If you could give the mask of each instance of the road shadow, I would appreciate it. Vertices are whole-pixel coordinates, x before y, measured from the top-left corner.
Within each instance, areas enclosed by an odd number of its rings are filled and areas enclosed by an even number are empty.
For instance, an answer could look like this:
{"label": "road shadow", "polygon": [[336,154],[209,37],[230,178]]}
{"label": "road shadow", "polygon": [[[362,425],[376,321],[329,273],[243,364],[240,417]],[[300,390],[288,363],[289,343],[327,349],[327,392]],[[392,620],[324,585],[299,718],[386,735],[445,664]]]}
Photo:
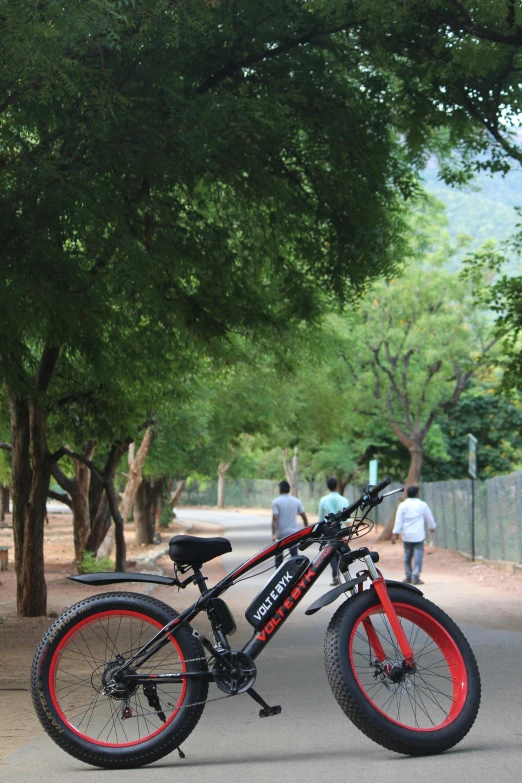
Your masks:
{"label": "road shadow", "polygon": [[[400,764],[406,764],[415,762],[421,759],[425,761],[432,759],[439,762],[447,759],[448,763],[452,763],[459,757],[477,753],[506,751],[507,749],[520,748],[520,743],[492,742],[476,743],[460,748],[455,748],[442,754],[435,754],[431,756],[417,757],[399,755],[376,747],[371,747],[367,750],[359,748],[355,749],[335,750],[277,752],[273,750],[268,754],[246,753],[240,757],[236,756],[216,759],[198,759],[189,755],[184,759],[179,759],[176,755],[170,761],[168,758],[150,765],[151,769],[177,768],[190,767],[190,768],[266,764],[275,765],[284,762],[303,762],[323,759],[332,761],[333,759],[360,760],[367,762],[394,762]],[[83,772],[99,772],[99,769],[82,767]]]}

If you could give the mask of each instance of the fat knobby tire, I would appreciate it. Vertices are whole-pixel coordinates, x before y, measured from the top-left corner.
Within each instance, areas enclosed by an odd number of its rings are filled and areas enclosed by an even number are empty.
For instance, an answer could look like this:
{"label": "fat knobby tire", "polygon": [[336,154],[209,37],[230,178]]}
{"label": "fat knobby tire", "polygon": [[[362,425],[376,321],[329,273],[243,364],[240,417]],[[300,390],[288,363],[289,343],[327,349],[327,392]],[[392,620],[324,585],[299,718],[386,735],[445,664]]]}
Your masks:
{"label": "fat knobby tire", "polygon": [[468,690],[464,707],[453,722],[439,730],[427,731],[416,731],[396,724],[373,706],[359,685],[350,662],[349,645],[352,630],[363,613],[380,602],[374,588],[357,594],[340,606],[331,620],[325,637],[324,650],[326,671],[331,689],[339,705],[347,717],[370,739],[388,749],[405,755],[420,756],[436,754],[446,751],[462,740],[471,728],[476,718],[480,703],[480,677],[476,661],[468,642],[456,624],[438,607],[428,600],[405,589],[390,587],[388,591],[392,602],[404,604],[417,608],[430,615],[447,631],[455,642],[463,658],[468,680]]}
{"label": "fat knobby tire", "polygon": [[[181,709],[165,729],[152,738],[134,746],[117,748],[100,746],[83,739],[70,730],[59,716],[50,698],[49,675],[53,655],[64,636],[76,625],[90,616],[109,610],[131,610],[147,616],[164,626],[179,614],[170,606],[150,596],[123,592],[115,592],[90,597],[72,606],[51,624],[40,643],[34,657],[31,673],[31,690],[35,709],[45,731],[61,748],[72,756],[88,764],[109,769],[138,767],[155,761],[170,753],[184,742],[197,725],[204,708],[205,704]],[[187,664],[187,671],[206,671],[207,667],[204,650],[193,636],[189,625],[182,625],[175,633],[176,640],[182,652],[184,660],[204,658]],[[208,683],[202,679],[188,679],[184,703],[204,702],[208,693]]]}

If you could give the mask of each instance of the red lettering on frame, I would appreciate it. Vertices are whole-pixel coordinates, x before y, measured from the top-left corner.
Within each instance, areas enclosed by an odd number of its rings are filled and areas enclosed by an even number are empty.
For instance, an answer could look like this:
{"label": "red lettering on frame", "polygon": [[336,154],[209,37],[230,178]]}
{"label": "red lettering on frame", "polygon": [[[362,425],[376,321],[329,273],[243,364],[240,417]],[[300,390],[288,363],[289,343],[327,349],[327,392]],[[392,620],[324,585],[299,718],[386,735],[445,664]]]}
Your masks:
{"label": "red lettering on frame", "polygon": [[294,603],[290,597],[287,597],[284,602],[284,607],[285,605],[286,609],[290,610]]}
{"label": "red lettering on frame", "polygon": [[276,619],[276,615],[274,615],[270,622],[272,622],[274,626],[275,627],[280,624],[281,620],[281,618]]}
{"label": "red lettering on frame", "polygon": [[301,595],[301,590],[297,587],[292,590],[291,595],[294,600],[297,601]]}

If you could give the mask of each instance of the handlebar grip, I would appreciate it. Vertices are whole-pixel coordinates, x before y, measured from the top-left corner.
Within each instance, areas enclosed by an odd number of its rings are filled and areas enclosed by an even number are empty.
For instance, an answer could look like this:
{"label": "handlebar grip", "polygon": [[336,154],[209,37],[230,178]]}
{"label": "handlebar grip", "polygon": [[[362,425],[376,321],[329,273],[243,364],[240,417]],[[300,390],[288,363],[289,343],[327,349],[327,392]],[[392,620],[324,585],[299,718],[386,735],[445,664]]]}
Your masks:
{"label": "handlebar grip", "polygon": [[311,547],[312,542],[308,542],[307,541],[300,543],[298,546],[299,551],[303,551],[307,549],[310,545]]}
{"label": "handlebar grip", "polygon": [[391,484],[391,479],[388,477],[386,477],[375,485],[367,492],[370,497],[375,497],[384,489]]}

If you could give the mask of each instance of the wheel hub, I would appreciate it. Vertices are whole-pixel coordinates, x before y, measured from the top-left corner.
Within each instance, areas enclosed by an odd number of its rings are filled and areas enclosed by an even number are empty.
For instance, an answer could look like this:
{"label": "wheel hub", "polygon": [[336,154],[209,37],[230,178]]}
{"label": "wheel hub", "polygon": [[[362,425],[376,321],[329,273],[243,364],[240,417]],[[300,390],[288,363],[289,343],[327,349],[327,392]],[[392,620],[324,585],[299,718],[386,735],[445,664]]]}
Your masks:
{"label": "wheel hub", "polygon": [[416,671],[415,667],[410,667],[404,659],[403,661],[389,659],[384,662],[375,659],[373,663],[375,670],[373,675],[374,679],[379,679],[389,691],[394,693],[405,692],[412,687],[413,683],[410,677]]}
{"label": "wheel hub", "polygon": [[[116,680],[114,676],[117,670],[121,668],[122,662],[116,662],[112,661],[105,669],[102,675],[102,685],[104,693],[110,697],[117,700],[125,700],[136,693],[139,686],[138,682],[133,680],[129,681],[125,679],[125,674]],[[136,674],[136,670],[129,666],[125,672],[129,674]]]}

